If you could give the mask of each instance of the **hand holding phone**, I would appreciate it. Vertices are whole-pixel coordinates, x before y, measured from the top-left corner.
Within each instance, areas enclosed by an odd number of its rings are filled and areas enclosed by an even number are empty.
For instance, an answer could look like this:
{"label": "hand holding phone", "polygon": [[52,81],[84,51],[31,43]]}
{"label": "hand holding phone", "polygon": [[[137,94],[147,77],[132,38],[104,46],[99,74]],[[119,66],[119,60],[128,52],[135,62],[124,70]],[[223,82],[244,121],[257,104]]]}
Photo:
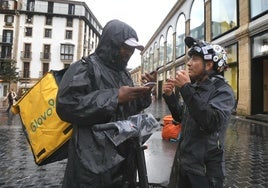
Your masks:
{"label": "hand holding phone", "polygon": [[119,88],[118,101],[120,104],[125,103],[138,98],[143,96],[145,94],[149,92],[150,92],[150,88],[146,87],[132,87],[126,86],[122,86]]}
{"label": "hand holding phone", "polygon": [[144,86],[149,86],[147,87],[154,86],[156,85],[156,82],[148,82],[143,85]]}

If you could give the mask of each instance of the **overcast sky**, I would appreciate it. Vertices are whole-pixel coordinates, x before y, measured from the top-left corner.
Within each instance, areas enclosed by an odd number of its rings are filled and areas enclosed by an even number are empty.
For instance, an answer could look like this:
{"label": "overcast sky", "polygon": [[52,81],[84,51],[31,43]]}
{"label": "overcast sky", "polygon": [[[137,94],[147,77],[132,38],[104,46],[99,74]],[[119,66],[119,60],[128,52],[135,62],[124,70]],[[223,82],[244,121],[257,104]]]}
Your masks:
{"label": "overcast sky", "polygon": [[[176,2],[178,0],[81,0],[85,2],[103,27],[109,20],[118,19],[126,23],[135,29],[138,35],[140,43],[145,46],[161,23],[167,15]],[[128,64],[128,68],[134,68],[140,65],[141,61],[140,55],[138,50],[135,51]]]}

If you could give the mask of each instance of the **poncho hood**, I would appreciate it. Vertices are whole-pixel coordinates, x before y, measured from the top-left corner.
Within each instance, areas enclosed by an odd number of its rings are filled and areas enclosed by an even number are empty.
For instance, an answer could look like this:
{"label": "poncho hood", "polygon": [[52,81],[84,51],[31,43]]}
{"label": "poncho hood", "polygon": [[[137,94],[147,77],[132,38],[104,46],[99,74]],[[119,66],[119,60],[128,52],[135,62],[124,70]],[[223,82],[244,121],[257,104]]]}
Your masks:
{"label": "poncho hood", "polygon": [[118,56],[120,47],[126,40],[130,38],[135,38],[138,42],[138,37],[135,30],[131,27],[125,23],[118,20],[112,20],[107,23],[103,29],[103,31],[98,45],[95,51],[96,55],[100,58],[101,62],[102,63],[111,68],[116,69],[118,65],[116,62],[116,57]]}

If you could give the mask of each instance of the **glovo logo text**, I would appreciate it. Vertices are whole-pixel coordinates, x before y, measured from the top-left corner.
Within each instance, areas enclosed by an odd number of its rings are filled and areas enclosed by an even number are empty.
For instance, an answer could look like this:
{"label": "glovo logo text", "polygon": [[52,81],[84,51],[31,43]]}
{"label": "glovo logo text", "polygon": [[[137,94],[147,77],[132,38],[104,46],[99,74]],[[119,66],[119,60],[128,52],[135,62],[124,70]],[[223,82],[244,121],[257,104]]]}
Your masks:
{"label": "glovo logo text", "polygon": [[47,118],[53,114],[53,110],[55,107],[55,103],[54,99],[49,99],[48,101],[48,105],[49,105],[47,109],[42,113],[44,114],[39,115],[41,116],[33,120],[34,121],[30,123],[32,124],[30,124],[32,132],[36,132],[37,128],[41,126],[47,119]]}

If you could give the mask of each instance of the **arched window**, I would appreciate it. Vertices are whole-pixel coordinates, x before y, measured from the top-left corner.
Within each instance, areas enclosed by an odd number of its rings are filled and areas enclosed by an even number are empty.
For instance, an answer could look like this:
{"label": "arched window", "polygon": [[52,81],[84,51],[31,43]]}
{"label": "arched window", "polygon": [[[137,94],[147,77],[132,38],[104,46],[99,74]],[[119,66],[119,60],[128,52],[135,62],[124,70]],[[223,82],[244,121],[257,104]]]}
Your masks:
{"label": "arched window", "polygon": [[154,45],[154,55],[153,53],[154,61],[154,68],[155,70],[158,66],[158,49],[157,42],[155,42]]}
{"label": "arched window", "polygon": [[169,27],[167,34],[167,49],[166,47],[167,53],[167,62],[171,62],[173,59],[173,31],[172,27]]}
{"label": "arched window", "polygon": [[164,65],[164,39],[163,35],[160,37],[160,41],[159,46],[160,44],[159,49],[159,66]]}
{"label": "arched window", "polygon": [[190,19],[190,35],[195,38],[198,39],[204,40],[204,0],[194,0],[191,10]]}
{"label": "arched window", "polygon": [[148,61],[147,57],[148,51],[145,55],[144,53],[143,60],[143,65],[144,67],[143,68],[144,72],[149,72],[148,67]]}
{"label": "arched window", "polygon": [[[231,0],[217,1],[219,0],[212,0],[211,4],[212,24],[212,38],[216,37],[236,27],[237,27],[237,1]],[[226,10],[224,11],[221,10]]]}
{"label": "arched window", "polygon": [[185,54],[185,45],[184,41],[185,35],[185,17],[182,13],[179,17],[178,22],[177,20],[176,31],[176,58],[177,58]]}
{"label": "arched window", "polygon": [[151,46],[149,53],[149,71],[151,72],[153,69],[153,50]]}
{"label": "arched window", "polygon": [[149,72],[150,72],[150,53],[148,52],[146,52],[146,63],[147,61],[146,66],[146,71]]}

